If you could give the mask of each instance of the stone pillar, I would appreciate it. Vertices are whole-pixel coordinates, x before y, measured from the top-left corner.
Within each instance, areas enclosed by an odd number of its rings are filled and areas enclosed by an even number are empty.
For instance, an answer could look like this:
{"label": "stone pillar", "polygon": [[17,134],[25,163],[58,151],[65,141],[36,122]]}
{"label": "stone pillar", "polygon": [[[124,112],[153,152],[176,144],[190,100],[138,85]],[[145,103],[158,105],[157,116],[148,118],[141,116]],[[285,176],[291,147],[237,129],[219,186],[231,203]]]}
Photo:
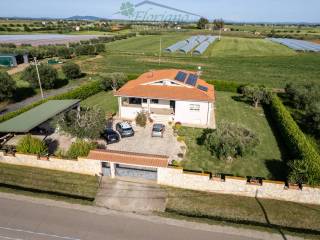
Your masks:
{"label": "stone pillar", "polygon": [[110,174],[111,178],[115,178],[115,163],[110,162]]}

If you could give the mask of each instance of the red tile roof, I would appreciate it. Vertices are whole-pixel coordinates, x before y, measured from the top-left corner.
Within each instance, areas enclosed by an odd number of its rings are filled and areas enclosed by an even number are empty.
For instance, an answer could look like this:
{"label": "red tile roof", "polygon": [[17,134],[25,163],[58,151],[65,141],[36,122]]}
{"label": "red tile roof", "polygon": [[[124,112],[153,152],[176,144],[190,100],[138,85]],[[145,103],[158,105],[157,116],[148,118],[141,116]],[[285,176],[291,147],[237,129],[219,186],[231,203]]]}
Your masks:
{"label": "red tile roof", "polygon": [[[195,74],[195,72],[186,71],[184,70],[170,69],[168,70],[163,70],[151,71],[143,74],[135,80],[130,81],[117,91],[115,95],[118,96],[134,97],[149,98],[163,99],[170,100],[190,100],[207,101],[211,102],[215,100],[214,87],[203,80],[199,78],[195,87],[176,81],[175,78],[179,71],[182,71],[188,74]],[[179,84],[183,84],[185,87],[168,86],[164,86],[146,85],[146,83],[151,83],[156,81],[165,80],[165,79],[173,81]],[[204,86],[208,88],[207,92],[198,89],[198,85]]]}
{"label": "red tile roof", "polygon": [[127,152],[118,151],[104,150],[91,150],[87,159],[92,160],[96,160],[112,162],[122,164],[136,165],[148,167],[167,167],[168,165],[168,160],[169,160],[167,156],[155,155],[147,154],[143,154]]}

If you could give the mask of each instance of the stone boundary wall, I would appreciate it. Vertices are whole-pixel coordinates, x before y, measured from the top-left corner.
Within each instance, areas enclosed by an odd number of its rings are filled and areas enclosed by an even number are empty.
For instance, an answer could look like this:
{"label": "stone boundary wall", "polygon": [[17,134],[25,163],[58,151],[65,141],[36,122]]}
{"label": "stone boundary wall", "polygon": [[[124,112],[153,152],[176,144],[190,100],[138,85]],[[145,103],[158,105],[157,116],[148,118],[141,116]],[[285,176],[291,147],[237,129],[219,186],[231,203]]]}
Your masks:
{"label": "stone boundary wall", "polygon": [[287,189],[284,182],[268,181],[264,180],[262,185],[248,184],[246,178],[230,177],[226,177],[224,182],[217,178],[210,179],[210,175],[186,172],[178,168],[158,168],[158,184],[187,189],[199,191],[203,191],[217,193],[238,195],[250,197],[254,197],[287,201],[311,204],[320,204],[320,188],[315,188],[304,186],[302,190],[292,189],[291,188]]}
{"label": "stone boundary wall", "polygon": [[101,161],[89,160],[82,158],[77,159],[79,160],[69,160],[54,158],[50,158],[38,159],[38,157],[34,155],[18,154],[17,152],[14,156],[10,155],[6,155],[2,152],[0,152],[0,163],[4,163],[18,165],[33,167],[62,171],[69,172],[84,174],[93,175],[100,175],[102,170],[101,169]]}

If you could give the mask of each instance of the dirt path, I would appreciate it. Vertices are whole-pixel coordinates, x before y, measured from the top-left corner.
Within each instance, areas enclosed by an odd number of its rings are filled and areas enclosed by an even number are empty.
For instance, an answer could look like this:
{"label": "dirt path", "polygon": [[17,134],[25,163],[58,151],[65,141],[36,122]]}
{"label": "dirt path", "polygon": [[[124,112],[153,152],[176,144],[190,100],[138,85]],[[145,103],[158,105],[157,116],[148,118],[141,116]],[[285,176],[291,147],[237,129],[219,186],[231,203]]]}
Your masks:
{"label": "dirt path", "polygon": [[10,75],[13,75],[23,71],[24,70],[31,64],[27,63],[24,63],[26,64],[21,64],[16,67],[9,70],[6,72]]}

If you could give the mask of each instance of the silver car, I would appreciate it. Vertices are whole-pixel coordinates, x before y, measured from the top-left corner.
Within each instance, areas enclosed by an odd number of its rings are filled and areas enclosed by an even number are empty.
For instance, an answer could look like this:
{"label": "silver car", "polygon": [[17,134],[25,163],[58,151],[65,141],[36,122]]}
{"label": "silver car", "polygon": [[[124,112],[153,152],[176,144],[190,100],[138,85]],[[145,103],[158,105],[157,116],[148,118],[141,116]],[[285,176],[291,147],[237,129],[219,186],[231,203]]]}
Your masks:
{"label": "silver car", "polygon": [[152,133],[151,136],[154,137],[161,137],[163,138],[165,130],[165,125],[163,124],[154,124],[152,129]]}

